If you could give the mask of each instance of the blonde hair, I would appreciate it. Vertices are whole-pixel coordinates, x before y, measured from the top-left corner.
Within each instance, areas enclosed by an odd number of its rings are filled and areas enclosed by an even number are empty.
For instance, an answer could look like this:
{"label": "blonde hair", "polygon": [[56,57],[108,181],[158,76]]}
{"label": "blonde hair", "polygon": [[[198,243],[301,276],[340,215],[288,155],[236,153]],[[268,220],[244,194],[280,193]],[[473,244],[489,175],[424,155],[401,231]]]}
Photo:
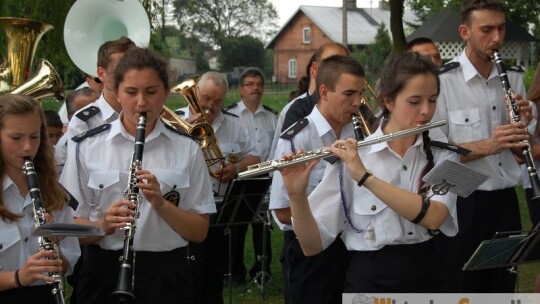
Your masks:
{"label": "blonde hair", "polygon": [[[11,115],[23,115],[33,113],[37,113],[41,119],[40,136],[40,145],[33,161],[38,176],[38,180],[42,193],[43,205],[48,212],[61,209],[65,206],[68,200],[68,196],[58,182],[58,176],[56,163],[54,157],[53,147],[48,138],[44,114],[40,106],[30,97],[22,95],[5,94],[0,96],[0,131],[4,128],[6,116]],[[11,212],[5,206],[3,198],[3,188],[0,186],[0,216],[4,220],[9,220],[14,221],[20,218],[22,215]],[[3,181],[6,177],[4,159],[0,157],[0,175]]]}

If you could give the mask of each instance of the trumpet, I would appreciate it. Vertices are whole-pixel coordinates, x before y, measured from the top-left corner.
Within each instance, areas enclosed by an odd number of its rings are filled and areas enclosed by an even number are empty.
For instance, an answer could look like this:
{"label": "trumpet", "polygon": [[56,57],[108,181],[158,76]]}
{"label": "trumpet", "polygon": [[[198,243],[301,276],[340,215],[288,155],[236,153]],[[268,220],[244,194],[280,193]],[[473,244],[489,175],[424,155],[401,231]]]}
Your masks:
{"label": "trumpet", "polygon": [[[505,66],[499,52],[495,49],[493,52],[492,59],[495,63],[501,82],[504,91],[507,110],[509,113],[510,122],[512,123],[521,121],[521,117],[519,112],[519,108],[516,101],[513,96],[514,92],[511,87],[507,75]],[[531,151],[531,147],[528,140],[522,141],[527,144],[522,150],[531,184],[532,193],[531,200],[536,200],[540,199],[540,182]]]}
{"label": "trumpet", "polygon": [[[24,161],[23,170],[27,178],[28,185],[33,208],[34,226],[37,228],[47,223],[45,216],[46,211],[42,203],[42,199],[37,176],[33,162],[29,158],[25,158]],[[56,272],[49,272],[48,275],[55,280],[51,284],[51,294],[53,295],[55,304],[65,304],[63,289],[62,277],[60,273]],[[54,251],[58,257],[59,255],[59,250],[58,245],[49,238],[45,237],[39,237],[39,251]]]}
{"label": "trumpet", "polygon": [[[245,179],[268,173],[288,167],[318,159],[323,159],[334,155],[325,148],[320,148],[315,150],[305,152],[296,155],[290,160],[273,160],[249,166],[246,171],[238,173],[238,179]],[[357,148],[359,148],[375,144],[389,141],[395,139],[424,132],[424,131],[446,125],[447,121],[445,120],[439,120],[441,121],[432,122],[425,125],[419,126],[394,133],[379,136],[366,140],[357,142]]]}

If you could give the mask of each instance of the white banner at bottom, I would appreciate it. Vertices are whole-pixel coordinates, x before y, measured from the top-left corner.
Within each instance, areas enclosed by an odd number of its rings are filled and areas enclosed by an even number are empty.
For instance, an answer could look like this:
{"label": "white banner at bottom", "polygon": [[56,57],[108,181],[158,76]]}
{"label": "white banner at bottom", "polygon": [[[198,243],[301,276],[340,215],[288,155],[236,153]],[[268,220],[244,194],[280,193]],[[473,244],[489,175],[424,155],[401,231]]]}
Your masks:
{"label": "white banner at bottom", "polygon": [[481,294],[473,293],[469,294],[465,293],[401,293],[364,293],[346,293],[342,295],[342,304],[540,304],[540,294],[524,293],[495,293]]}

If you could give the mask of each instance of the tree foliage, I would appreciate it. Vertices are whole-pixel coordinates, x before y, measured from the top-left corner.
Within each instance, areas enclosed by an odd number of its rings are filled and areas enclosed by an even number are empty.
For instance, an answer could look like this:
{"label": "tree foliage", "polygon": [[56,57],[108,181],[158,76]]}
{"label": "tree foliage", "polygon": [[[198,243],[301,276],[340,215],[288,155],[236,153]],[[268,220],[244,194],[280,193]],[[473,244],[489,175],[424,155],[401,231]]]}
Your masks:
{"label": "tree foliage", "polygon": [[392,43],[385,24],[381,23],[377,30],[374,43],[370,44],[364,49],[352,51],[352,56],[362,63],[364,69],[365,69],[367,78],[370,83],[374,83],[375,80],[379,78],[380,73],[386,59],[391,52],[392,48]]}
{"label": "tree foliage", "polygon": [[225,40],[220,55],[221,69],[225,71],[231,70],[237,66],[256,66],[261,67],[265,59],[264,46],[260,40],[251,36],[239,36],[241,37],[227,38]]}
{"label": "tree foliage", "polygon": [[214,0],[172,0],[176,20],[180,30],[214,46],[217,50],[226,43],[228,38],[234,38],[248,35],[255,36],[264,42],[275,33],[278,27],[276,21],[278,17],[275,7],[267,0],[230,0],[226,1]]}

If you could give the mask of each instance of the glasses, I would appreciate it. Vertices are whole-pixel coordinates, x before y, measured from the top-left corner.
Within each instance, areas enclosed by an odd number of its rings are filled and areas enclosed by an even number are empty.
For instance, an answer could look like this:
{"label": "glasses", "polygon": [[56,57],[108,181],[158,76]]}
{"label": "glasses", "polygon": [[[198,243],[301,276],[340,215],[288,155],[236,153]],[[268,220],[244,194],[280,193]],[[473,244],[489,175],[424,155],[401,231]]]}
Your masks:
{"label": "glasses", "polygon": [[260,82],[259,83],[249,82],[248,83],[244,83],[243,86],[246,87],[256,87],[263,88],[264,86],[264,84]]}

